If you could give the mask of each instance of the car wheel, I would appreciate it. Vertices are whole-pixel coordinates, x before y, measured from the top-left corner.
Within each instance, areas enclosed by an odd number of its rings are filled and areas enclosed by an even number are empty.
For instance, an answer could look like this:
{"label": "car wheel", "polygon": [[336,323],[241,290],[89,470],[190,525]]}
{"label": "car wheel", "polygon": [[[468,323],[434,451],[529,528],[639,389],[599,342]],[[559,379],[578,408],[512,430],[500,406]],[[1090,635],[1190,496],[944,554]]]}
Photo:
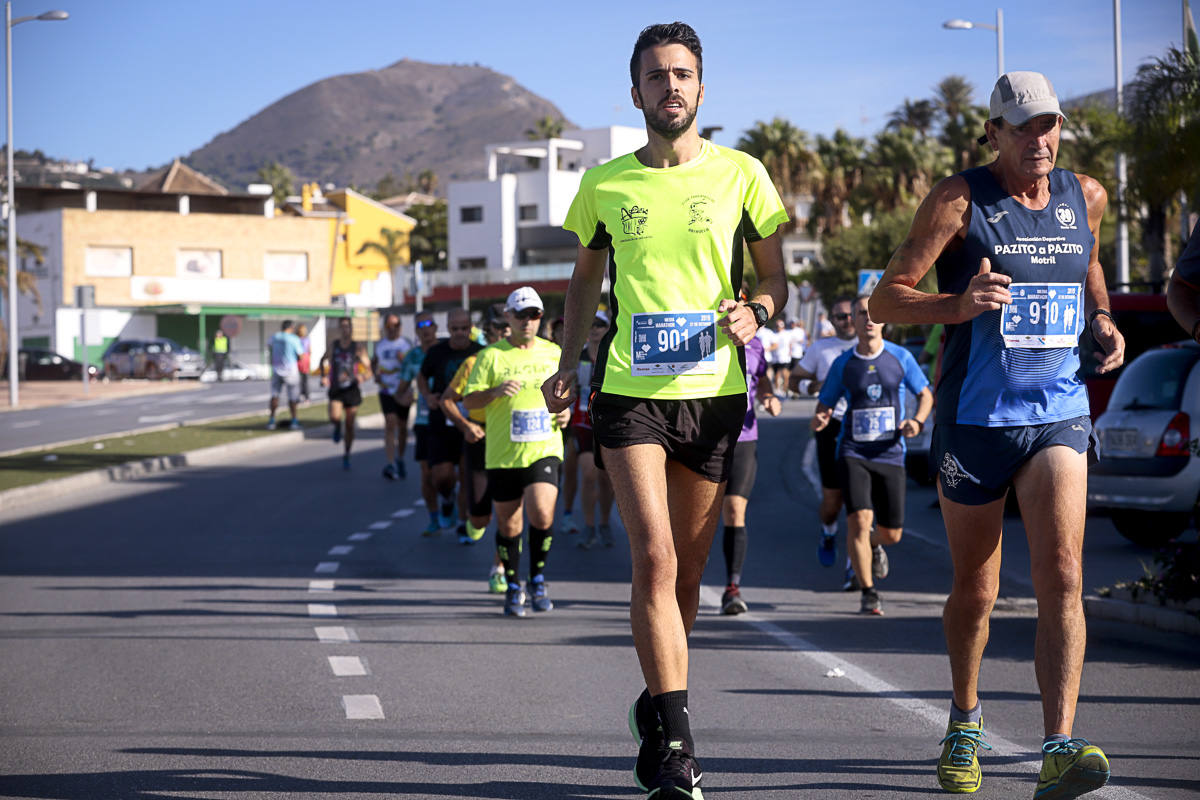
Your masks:
{"label": "car wheel", "polygon": [[1155,548],[1163,546],[1186,530],[1191,520],[1191,514],[1187,512],[1162,512],[1128,511],[1112,511],[1110,516],[1118,532],[1129,541],[1142,547]]}

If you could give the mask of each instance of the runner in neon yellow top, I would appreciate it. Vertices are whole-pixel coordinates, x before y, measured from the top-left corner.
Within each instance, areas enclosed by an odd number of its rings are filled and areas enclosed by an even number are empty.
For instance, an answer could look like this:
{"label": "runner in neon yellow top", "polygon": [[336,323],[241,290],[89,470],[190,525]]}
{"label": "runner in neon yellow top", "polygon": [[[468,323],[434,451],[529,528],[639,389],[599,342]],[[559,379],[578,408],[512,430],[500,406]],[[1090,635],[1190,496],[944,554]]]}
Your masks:
{"label": "runner in neon yellow top", "polygon": [[561,352],[558,346],[535,335],[545,308],[535,289],[522,287],[510,293],[504,310],[511,329],[508,337],[480,351],[464,391],[463,405],[468,409],[486,409],[486,462],[489,492],[493,501],[497,520],[496,549],[507,579],[504,614],[524,617],[526,594],[518,577],[525,514],[529,516],[530,555],[529,601],[535,613],[553,610],[543,573],[550,545],[563,451],[562,429],[569,420],[569,410],[550,413],[540,392],[541,383],[554,372]]}
{"label": "runner in neon yellow top", "polygon": [[564,224],[590,249],[610,249],[614,322],[597,364],[592,386],[605,392],[631,397],[681,399],[746,393],[744,366],[738,347],[727,337],[717,336],[718,307],[722,299],[735,297],[742,284],[742,242],[766,239],[788,218],[785,209],[762,164],[750,155],[701,140],[697,157],[669,168],[647,167],[632,153],[587,171]]}
{"label": "runner in neon yellow top", "polygon": [[[558,372],[542,386],[551,412],[569,407],[577,393],[578,358],[599,302],[606,269],[611,280],[609,306],[615,318],[594,366],[591,403],[596,461],[607,469],[630,543],[632,560],[631,627],[646,688],[630,710],[630,723],[640,746],[634,774],[638,786],[659,800],[703,797],[688,713],[688,637],[698,610],[700,581],[709,552],[734,449],[747,410],[743,347],[787,299],[778,227],[788,216],[762,165],[748,155],[719,147],[699,137],[695,118],[704,99],[702,48],[693,28],[678,22],[647,27],[639,36],[630,61],[631,98],[646,119],[647,146],[587,172],[565,223],[581,242],[565,303],[565,330]],[[750,301],[741,303],[743,243],[748,246],[759,281]]]}

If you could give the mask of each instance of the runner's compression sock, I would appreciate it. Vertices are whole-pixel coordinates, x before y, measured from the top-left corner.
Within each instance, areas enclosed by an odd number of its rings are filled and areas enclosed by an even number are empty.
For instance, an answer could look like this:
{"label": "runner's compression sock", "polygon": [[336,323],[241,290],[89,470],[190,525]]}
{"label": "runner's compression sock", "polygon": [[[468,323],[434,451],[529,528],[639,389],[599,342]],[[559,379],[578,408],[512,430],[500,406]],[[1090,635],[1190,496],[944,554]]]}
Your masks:
{"label": "runner's compression sock", "polygon": [[519,584],[518,574],[522,543],[521,537],[509,538],[503,537],[498,529],[496,536],[496,545],[497,553],[504,567],[506,578],[510,584]]}
{"label": "runner's compression sock", "polygon": [[676,740],[682,740],[687,751],[694,754],[695,750],[691,732],[687,704],[687,690],[679,690],[656,695],[652,699],[655,708],[659,716],[663,729],[664,739],[668,742]]}
{"label": "runner's compression sock", "polygon": [[529,529],[530,551],[530,559],[531,563],[530,572],[531,579],[542,574],[547,556],[552,542],[552,529],[535,528],[531,525]]}
{"label": "runner's compression sock", "polygon": [[744,564],[747,547],[747,535],[745,526],[734,526],[726,525],[724,529],[723,546],[727,575],[727,584],[740,585],[742,569]]}
{"label": "runner's compression sock", "polygon": [[952,699],[950,711],[950,719],[954,722],[958,722],[979,723],[982,715],[981,706],[981,702],[977,701],[974,708],[968,711],[965,711],[959,708]]}
{"label": "runner's compression sock", "polygon": [[822,527],[823,533],[828,536],[836,536],[838,527],[838,525],[836,521],[828,524],[823,524]]}

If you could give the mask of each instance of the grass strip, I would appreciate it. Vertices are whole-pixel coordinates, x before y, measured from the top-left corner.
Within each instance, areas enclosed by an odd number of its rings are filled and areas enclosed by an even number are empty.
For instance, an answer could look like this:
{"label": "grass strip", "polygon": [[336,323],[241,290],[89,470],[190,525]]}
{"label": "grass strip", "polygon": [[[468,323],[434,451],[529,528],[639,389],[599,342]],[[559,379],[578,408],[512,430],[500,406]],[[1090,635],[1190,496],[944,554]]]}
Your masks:
{"label": "grass strip", "polygon": [[[276,418],[284,422],[277,431],[266,431],[267,414],[257,414],[209,423],[193,424],[158,432],[120,436],[98,437],[94,440],[51,449],[0,457],[0,491],[151,458],[174,455],[208,447],[273,435],[287,430],[288,413],[284,410]],[[315,403],[298,409],[298,417],[305,428],[326,424],[328,418],[325,403]],[[370,394],[364,398],[359,410],[360,416],[379,412],[378,395]]]}

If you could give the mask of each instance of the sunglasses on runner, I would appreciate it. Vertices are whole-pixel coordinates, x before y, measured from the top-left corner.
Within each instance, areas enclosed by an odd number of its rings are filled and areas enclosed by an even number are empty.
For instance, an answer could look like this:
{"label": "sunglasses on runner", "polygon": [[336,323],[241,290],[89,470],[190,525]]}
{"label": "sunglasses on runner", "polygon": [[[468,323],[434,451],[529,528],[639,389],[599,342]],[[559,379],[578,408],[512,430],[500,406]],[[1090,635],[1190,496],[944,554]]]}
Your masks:
{"label": "sunglasses on runner", "polygon": [[519,320],[527,321],[540,319],[543,315],[542,309],[530,308],[513,312],[515,317]]}
{"label": "sunglasses on runner", "polygon": [[832,318],[835,320],[841,320],[850,319],[853,315],[849,313],[837,313],[839,314],[834,314]]}
{"label": "sunglasses on runner", "polygon": [[417,321],[415,326],[417,329],[421,329],[429,327],[434,324],[433,320],[425,320],[421,321]]}

